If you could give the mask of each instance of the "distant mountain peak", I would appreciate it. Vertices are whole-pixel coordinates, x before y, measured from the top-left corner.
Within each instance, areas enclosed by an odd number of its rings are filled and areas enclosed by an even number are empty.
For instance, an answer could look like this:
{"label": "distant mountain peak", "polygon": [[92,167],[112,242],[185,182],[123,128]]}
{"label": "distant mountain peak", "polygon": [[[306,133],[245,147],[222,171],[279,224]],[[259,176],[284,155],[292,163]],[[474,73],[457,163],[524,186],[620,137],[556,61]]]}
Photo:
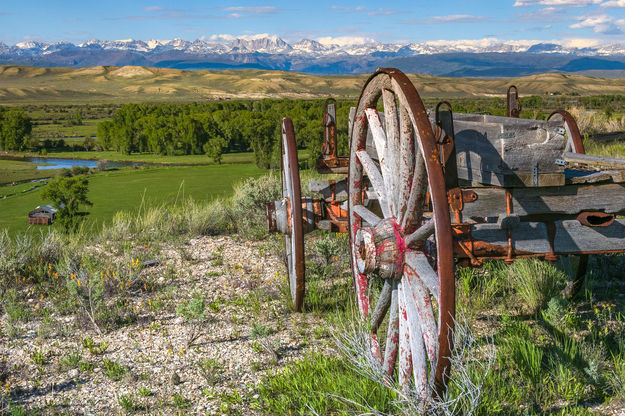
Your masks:
{"label": "distant mountain peak", "polygon": [[[384,43],[365,38],[341,37],[325,37],[287,41],[274,34],[245,35],[237,37],[222,34],[199,38],[192,41],[176,38],[167,40],[151,39],[146,41],[138,39],[101,40],[94,38],[78,44],[62,41],[52,43],[38,40],[27,40],[11,46],[0,43],[0,64],[22,64],[27,65],[81,67],[105,65],[114,66],[134,65],[186,69],[215,69],[238,68],[273,69],[328,74],[368,73],[380,66],[396,67],[407,71],[454,76],[508,76],[572,70],[576,71],[620,69],[620,62],[625,62],[625,45],[618,43],[590,46],[579,46],[551,41],[504,41],[494,38],[471,40],[446,40],[406,43]],[[570,61],[581,57],[594,57],[590,60]]]}

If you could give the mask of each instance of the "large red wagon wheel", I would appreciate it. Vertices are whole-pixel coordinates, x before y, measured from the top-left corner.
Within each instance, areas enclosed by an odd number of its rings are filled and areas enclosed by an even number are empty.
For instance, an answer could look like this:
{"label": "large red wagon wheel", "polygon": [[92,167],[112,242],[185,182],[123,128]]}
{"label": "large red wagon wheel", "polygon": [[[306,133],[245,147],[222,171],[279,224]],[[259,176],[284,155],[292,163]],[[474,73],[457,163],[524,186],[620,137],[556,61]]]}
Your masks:
{"label": "large red wagon wheel", "polygon": [[[401,71],[394,69],[379,69],[367,82],[360,97],[352,131],[349,171],[349,219],[352,266],[358,305],[362,316],[369,321],[372,332],[372,351],[380,360],[386,372],[391,376],[397,366],[399,383],[404,387],[412,383],[423,398],[432,394],[430,387],[433,383],[439,392],[443,390],[448,371],[455,311],[454,266],[450,217],[443,173],[432,129],[423,104],[414,86]],[[365,174],[377,196],[381,217],[365,205],[366,187],[364,179]],[[376,107],[382,97],[384,124],[380,120]],[[373,143],[367,143],[368,130],[372,133]],[[381,334],[384,324],[388,325],[386,334]]]}
{"label": "large red wagon wheel", "polygon": [[[548,116],[548,120],[555,119],[561,119],[564,123],[565,130],[567,134],[567,142],[564,151],[581,154],[585,154],[585,150],[580,132],[574,117],[568,112],[564,110],[556,110]],[[573,297],[579,292],[583,285],[588,266],[589,254],[579,254],[576,270],[570,263],[571,279],[562,293],[566,297]],[[573,256],[568,256],[567,261],[572,263],[571,258]]]}
{"label": "large red wagon wheel", "polygon": [[286,220],[287,228],[285,235],[286,264],[292,301],[295,311],[301,311],[305,290],[304,236],[303,227],[300,179],[295,136],[292,121],[285,117],[282,122],[282,140],[281,163],[282,193],[284,203],[288,204],[286,212],[287,216]]}

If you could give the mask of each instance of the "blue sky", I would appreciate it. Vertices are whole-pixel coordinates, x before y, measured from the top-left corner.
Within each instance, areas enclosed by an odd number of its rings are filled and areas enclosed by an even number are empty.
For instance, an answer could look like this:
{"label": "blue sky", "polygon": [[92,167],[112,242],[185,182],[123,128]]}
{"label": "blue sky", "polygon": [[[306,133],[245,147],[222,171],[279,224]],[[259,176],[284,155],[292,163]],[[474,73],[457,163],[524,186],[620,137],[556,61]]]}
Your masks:
{"label": "blue sky", "polygon": [[102,1],[51,0],[11,1],[4,0],[0,8],[0,40],[10,45],[25,40],[68,41],[77,43],[91,39],[111,40],[132,38],[146,40],[180,38],[190,40],[201,38],[238,36],[264,33],[277,35],[288,41],[296,41],[305,38],[341,43],[357,42],[362,39],[373,39],[383,42],[420,42],[440,40],[478,40],[488,38],[510,41],[519,40],[553,40],[576,45],[625,42],[625,0],[489,0],[377,1],[342,2],[321,0],[300,2],[290,1],[246,1],[224,2],[191,0],[163,1],[108,0]]}

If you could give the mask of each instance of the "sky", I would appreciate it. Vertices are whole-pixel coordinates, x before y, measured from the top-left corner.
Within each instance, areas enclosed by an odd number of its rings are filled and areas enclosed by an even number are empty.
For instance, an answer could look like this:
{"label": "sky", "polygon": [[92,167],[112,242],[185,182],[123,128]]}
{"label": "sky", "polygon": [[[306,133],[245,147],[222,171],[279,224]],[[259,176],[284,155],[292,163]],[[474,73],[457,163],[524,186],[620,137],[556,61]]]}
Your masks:
{"label": "sky", "polygon": [[50,0],[12,1],[2,0],[0,4],[0,41],[10,45],[27,40],[82,42],[92,39],[109,40],[132,39],[221,39],[262,34],[276,35],[291,43],[306,38],[328,43],[348,44],[371,40],[399,43],[468,40],[477,42],[486,40],[517,41],[525,40],[554,41],[573,46],[585,46],[625,42],[625,0],[491,0],[375,1],[234,1],[188,0],[166,1],[108,0],[102,1]]}

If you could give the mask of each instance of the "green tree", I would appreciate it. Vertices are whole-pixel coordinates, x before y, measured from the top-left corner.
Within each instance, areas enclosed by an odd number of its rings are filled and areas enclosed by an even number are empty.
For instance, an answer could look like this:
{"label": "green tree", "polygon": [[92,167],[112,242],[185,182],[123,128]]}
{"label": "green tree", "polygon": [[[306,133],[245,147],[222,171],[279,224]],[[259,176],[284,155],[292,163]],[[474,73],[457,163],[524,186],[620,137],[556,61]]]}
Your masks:
{"label": "green tree", "polygon": [[22,109],[12,109],[5,112],[1,123],[0,148],[10,150],[23,150],[26,148],[32,129],[32,120]]}
{"label": "green tree", "polygon": [[52,200],[57,210],[57,220],[64,228],[66,232],[74,231],[82,218],[82,216],[79,210],[81,205],[90,206],[93,204],[87,199],[88,187],[88,179],[84,176],[76,176],[72,177],[60,177],[51,181],[44,189],[41,195],[44,200]]}
{"label": "green tree", "polygon": [[222,156],[224,151],[228,145],[227,141],[221,137],[212,137],[204,146],[204,150],[207,156],[213,159],[216,163],[221,164]]}
{"label": "green tree", "polygon": [[78,125],[83,125],[83,117],[82,110],[80,109],[78,109],[74,112],[73,119],[69,121],[71,121],[71,124]]}

